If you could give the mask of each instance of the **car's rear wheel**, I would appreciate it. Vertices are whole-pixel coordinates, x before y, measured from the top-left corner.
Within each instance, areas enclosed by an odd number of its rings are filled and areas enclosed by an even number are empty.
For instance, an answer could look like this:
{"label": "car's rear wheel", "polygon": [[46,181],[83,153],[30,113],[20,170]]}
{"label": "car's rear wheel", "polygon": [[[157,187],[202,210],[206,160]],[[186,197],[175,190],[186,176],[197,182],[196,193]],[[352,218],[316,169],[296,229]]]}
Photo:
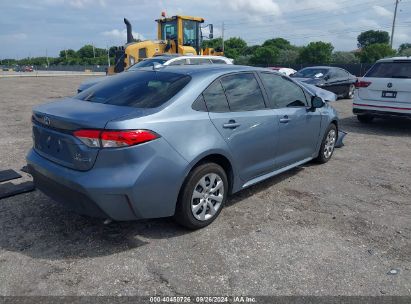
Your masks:
{"label": "car's rear wheel", "polygon": [[194,168],[187,177],[180,194],[176,209],[175,220],[180,224],[190,229],[198,229],[206,226],[213,222],[220,212],[224,205],[228,191],[228,182],[226,173],[222,167],[214,163],[205,163]]}
{"label": "car's rear wheel", "polygon": [[356,85],[352,84],[348,87],[348,90],[345,96],[345,98],[352,99],[353,99],[355,90],[355,86]]}
{"label": "car's rear wheel", "polygon": [[332,123],[328,128],[324,136],[320,149],[319,154],[316,159],[316,161],[320,163],[324,163],[328,162],[333,154],[338,135],[336,125]]}
{"label": "car's rear wheel", "polygon": [[357,119],[362,123],[371,123],[373,121],[374,117],[370,115],[357,115]]}

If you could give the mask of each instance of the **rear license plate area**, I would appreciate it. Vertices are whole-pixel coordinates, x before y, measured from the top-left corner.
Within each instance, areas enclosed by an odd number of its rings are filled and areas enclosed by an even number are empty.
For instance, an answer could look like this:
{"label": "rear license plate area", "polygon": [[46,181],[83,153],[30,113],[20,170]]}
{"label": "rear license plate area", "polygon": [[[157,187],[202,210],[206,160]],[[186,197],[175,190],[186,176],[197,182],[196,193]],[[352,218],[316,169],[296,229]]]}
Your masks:
{"label": "rear license plate area", "polygon": [[383,91],[382,93],[382,97],[385,98],[396,98],[397,94],[397,92],[393,91]]}

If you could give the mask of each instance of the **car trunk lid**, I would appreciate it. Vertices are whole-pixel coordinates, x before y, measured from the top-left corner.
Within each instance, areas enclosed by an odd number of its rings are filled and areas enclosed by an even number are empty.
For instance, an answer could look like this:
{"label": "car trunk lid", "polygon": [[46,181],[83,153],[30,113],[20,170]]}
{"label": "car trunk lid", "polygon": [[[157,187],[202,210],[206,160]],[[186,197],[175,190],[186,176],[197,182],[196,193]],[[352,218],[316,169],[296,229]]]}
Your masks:
{"label": "car trunk lid", "polygon": [[367,87],[360,87],[358,93],[360,98],[364,100],[374,101],[379,102],[394,102],[400,104],[404,104],[411,105],[411,79],[391,78],[383,78],[365,77],[359,81],[369,83]]}
{"label": "car trunk lid", "polygon": [[107,123],[111,120],[132,114],[144,116],[147,110],[134,108],[87,102],[70,98],[67,98],[61,101],[37,106],[33,111],[33,136],[34,148],[37,153],[51,161],[72,169],[84,171],[88,170],[92,168],[99,152],[99,148],[92,148],[87,146],[77,138],[73,136],[73,131],[81,129],[104,129]]}

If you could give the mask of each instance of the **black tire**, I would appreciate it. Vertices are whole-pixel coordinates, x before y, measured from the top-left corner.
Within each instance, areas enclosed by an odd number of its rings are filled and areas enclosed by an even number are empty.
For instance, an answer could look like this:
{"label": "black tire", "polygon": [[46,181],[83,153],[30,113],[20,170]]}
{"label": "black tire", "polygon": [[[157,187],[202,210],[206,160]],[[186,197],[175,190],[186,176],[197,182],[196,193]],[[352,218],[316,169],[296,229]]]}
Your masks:
{"label": "black tire", "polygon": [[347,88],[347,92],[344,97],[347,99],[352,99],[354,98],[355,86],[356,85],[352,84]]}
{"label": "black tire", "polygon": [[[224,206],[227,196],[229,188],[228,181],[226,173],[222,167],[214,163],[204,163],[194,168],[189,174],[181,189],[174,217],[175,221],[181,225],[192,230],[202,228],[212,223],[218,216]],[[196,186],[202,188],[198,184],[200,180],[210,174],[216,174],[221,180],[223,184],[222,200],[216,213],[208,219],[200,220],[195,217],[192,208],[192,198]],[[205,212],[211,209],[207,205]],[[203,210],[204,207],[200,207],[199,211]],[[219,202],[215,201],[213,203],[217,204]],[[201,190],[205,192],[205,189]]]}
{"label": "black tire", "polygon": [[[315,160],[318,163],[323,164],[328,162],[331,158],[333,154],[335,147],[335,143],[337,142],[338,136],[338,131],[336,126],[333,122],[328,128],[323,138],[318,156]],[[335,139],[333,147],[331,153],[328,155],[325,150],[327,142],[328,137],[329,135],[333,130],[335,133]]]}
{"label": "black tire", "polygon": [[357,115],[357,118],[359,122],[364,123],[371,123],[373,121],[374,117],[370,115]]}

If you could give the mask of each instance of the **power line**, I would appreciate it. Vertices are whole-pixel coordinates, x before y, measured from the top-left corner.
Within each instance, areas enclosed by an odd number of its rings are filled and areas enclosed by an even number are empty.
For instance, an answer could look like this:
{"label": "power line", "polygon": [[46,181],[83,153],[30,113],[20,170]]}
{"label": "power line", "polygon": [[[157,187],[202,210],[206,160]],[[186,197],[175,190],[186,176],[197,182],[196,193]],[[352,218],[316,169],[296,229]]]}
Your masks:
{"label": "power line", "polygon": [[[307,13],[309,14],[295,15],[287,17],[287,20],[294,19],[309,16],[313,16],[314,18],[318,18],[318,16],[321,12],[316,11],[318,12]],[[340,10],[350,8],[357,8],[363,6],[367,6],[371,4],[377,4],[376,1],[370,1],[364,3],[346,6],[342,6]],[[258,23],[262,23],[259,21],[242,21],[244,22],[231,23],[227,23],[225,24],[229,26],[247,24]],[[278,16],[275,14],[270,14],[268,15],[258,16],[258,18],[272,17]],[[383,5],[378,5],[383,7],[392,5],[390,4],[392,3],[388,3]],[[339,2],[342,3],[352,3],[352,1],[345,1],[343,2]],[[227,21],[227,20],[228,19],[224,20]],[[320,8],[322,7],[317,7]],[[295,10],[298,11],[300,10]]]}

